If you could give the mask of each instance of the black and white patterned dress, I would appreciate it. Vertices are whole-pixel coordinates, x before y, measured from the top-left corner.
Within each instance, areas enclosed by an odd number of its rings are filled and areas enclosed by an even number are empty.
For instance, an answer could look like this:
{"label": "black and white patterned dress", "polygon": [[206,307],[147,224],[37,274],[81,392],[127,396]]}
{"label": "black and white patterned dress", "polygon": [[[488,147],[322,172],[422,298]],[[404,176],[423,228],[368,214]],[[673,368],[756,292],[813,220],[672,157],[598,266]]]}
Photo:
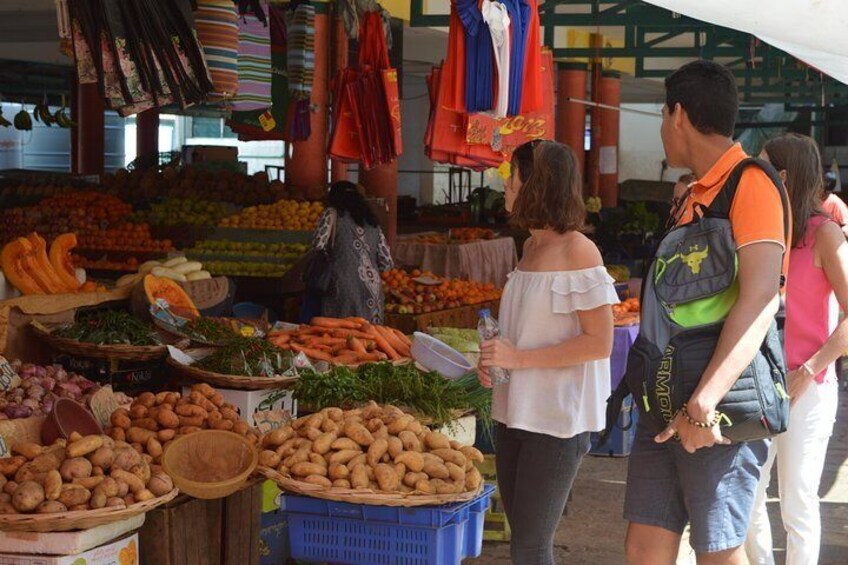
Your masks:
{"label": "black and white patterned dress", "polygon": [[[323,298],[321,311],[323,316],[334,317],[344,317],[355,316],[364,318],[374,323],[383,323],[384,298],[380,273],[393,268],[391,254],[383,233],[379,227],[357,225],[347,213],[339,216],[335,208],[328,208],[322,215],[313,236],[313,248],[317,250],[328,249],[332,258],[330,265],[333,274],[330,288]],[[331,239],[334,223],[335,233]]]}

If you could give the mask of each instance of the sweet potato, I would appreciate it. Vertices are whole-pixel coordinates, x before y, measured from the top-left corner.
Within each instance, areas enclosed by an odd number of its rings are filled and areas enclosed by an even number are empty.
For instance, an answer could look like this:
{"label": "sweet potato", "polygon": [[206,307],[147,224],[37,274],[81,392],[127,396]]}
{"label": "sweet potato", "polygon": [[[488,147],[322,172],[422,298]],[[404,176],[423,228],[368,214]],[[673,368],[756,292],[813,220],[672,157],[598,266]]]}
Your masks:
{"label": "sweet potato", "polygon": [[464,468],[466,464],[466,458],[461,452],[451,449],[433,449],[430,453],[440,458],[444,461],[454,463],[460,467]]}
{"label": "sweet potato", "polygon": [[60,513],[68,511],[67,507],[63,504],[55,500],[47,500],[38,505],[38,506],[35,510],[36,513],[41,514]]}
{"label": "sweet potato", "polygon": [[368,488],[370,482],[366,468],[366,465],[360,464],[353,468],[350,475],[350,481],[352,488],[357,489]]}
{"label": "sweet potato", "polygon": [[353,440],[349,438],[343,437],[344,438],[339,438],[333,441],[331,445],[331,449],[336,451],[349,450],[354,450],[361,451],[361,446]]}
{"label": "sweet potato", "polygon": [[451,449],[450,440],[446,436],[439,432],[430,432],[425,436],[424,443],[427,448],[431,450],[442,449]]}
{"label": "sweet potato", "polygon": [[301,480],[307,483],[325,487],[330,489],[333,485],[332,482],[327,477],[320,475],[315,474],[306,477]]}
{"label": "sweet potato", "polygon": [[347,479],[350,475],[351,472],[345,464],[335,463],[330,465],[328,470],[329,478],[333,480],[342,479]]}
{"label": "sweet potato", "polygon": [[424,459],[421,453],[413,451],[404,451],[392,459],[396,463],[403,463],[411,471],[417,473],[422,471],[424,467]]}
{"label": "sweet potato", "polygon": [[368,449],[367,456],[367,463],[373,467],[378,464],[386,453],[388,448],[388,441],[385,439],[379,438],[381,439],[375,439]]}
{"label": "sweet potato", "polygon": [[117,480],[123,482],[128,486],[130,491],[134,494],[144,489],[145,485],[138,476],[128,471],[120,469],[112,469],[111,476]]}
{"label": "sweet potato", "polygon": [[14,476],[22,465],[27,462],[26,457],[18,455],[16,456],[0,459],[0,472],[7,477]]}
{"label": "sweet potato", "polygon": [[479,487],[483,480],[479,470],[475,467],[466,473],[465,480],[465,489],[469,491],[476,491]]}
{"label": "sweet potato", "polygon": [[351,484],[349,480],[347,479],[337,479],[332,482],[332,487],[335,488],[351,489]]}
{"label": "sweet potato", "polygon": [[16,444],[12,447],[12,451],[14,454],[22,456],[31,461],[43,453],[44,447],[36,443],[30,442],[22,442]]}
{"label": "sweet potato", "polygon": [[408,471],[404,476],[402,483],[410,488],[414,488],[418,481],[424,480],[424,481],[428,480],[428,476],[425,473]]}
{"label": "sweet potato", "polygon": [[259,464],[266,467],[275,468],[280,464],[280,455],[273,451],[269,450],[265,450],[259,453]]}
{"label": "sweet potato", "polygon": [[[333,431],[322,433],[313,441],[312,449],[314,452],[322,455],[330,451],[332,443],[337,439],[337,433]],[[313,427],[308,429],[314,429]]]}
{"label": "sweet potato", "polygon": [[178,428],[180,424],[179,418],[175,412],[170,410],[164,409],[160,409],[157,415],[157,420],[158,424],[165,428],[174,429]]}
{"label": "sweet potato", "polygon": [[343,429],[346,436],[360,445],[365,447],[369,446],[373,443],[374,439],[370,432],[361,424],[353,422],[347,422]]}
{"label": "sweet potato", "polygon": [[126,435],[128,441],[131,443],[137,443],[145,445],[151,437],[155,438],[157,432],[134,426],[128,429]]}
{"label": "sweet potato", "polygon": [[379,464],[374,469],[374,473],[378,483],[380,490],[388,492],[394,492],[398,490],[400,485],[400,479],[392,466],[384,464]]}
{"label": "sweet potato", "polygon": [[277,447],[283,444],[294,435],[294,431],[289,425],[270,432],[263,437],[263,446],[269,447]]}
{"label": "sweet potato", "polygon": [[309,462],[300,462],[291,467],[291,474],[297,477],[307,477],[311,475],[319,475],[325,477],[327,476],[327,469],[320,465]]}
{"label": "sweet potato", "polygon": [[341,450],[343,451],[338,451],[332,454],[329,461],[330,464],[337,463],[346,463],[363,453],[357,450]]}
{"label": "sweet potato", "polygon": [[91,492],[87,489],[81,486],[72,484],[64,484],[62,488],[58,501],[68,507],[69,509],[74,506],[83,505],[87,503],[91,496]]}
{"label": "sweet potato", "polygon": [[408,430],[403,430],[405,431],[400,432],[398,436],[402,443],[404,450],[409,451],[415,451],[420,452],[422,451],[422,447],[421,443],[416,435]]}
{"label": "sweet potato", "polygon": [[102,474],[98,476],[94,476],[78,478],[73,479],[72,483],[83,487],[89,490],[92,490],[102,483],[105,478]]}
{"label": "sweet potato", "polygon": [[449,479],[450,474],[446,466],[442,463],[437,463],[430,461],[425,461],[422,470],[425,473],[432,479]]}

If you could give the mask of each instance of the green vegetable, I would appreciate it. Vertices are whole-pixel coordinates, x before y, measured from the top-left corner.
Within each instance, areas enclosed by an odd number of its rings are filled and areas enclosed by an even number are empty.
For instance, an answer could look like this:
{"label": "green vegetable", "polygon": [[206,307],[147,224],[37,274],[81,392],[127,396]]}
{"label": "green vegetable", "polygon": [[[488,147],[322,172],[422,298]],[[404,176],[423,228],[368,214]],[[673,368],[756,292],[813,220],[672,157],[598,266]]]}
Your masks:
{"label": "green vegetable", "polygon": [[233,331],[233,327],[226,321],[213,318],[200,317],[190,321],[183,326],[182,331],[189,337],[196,340],[211,344],[222,344],[230,341],[236,338],[237,334]]}
{"label": "green vegetable", "polygon": [[423,372],[413,364],[395,365],[385,362],[365,364],[357,368],[336,367],[323,374],[308,370],[302,371],[293,391],[298,402],[314,410],[335,406],[342,407],[352,407],[372,400],[408,408],[440,425],[455,419],[457,412],[475,411],[488,429],[491,424],[491,391],[482,387],[475,372],[451,382],[435,372]]}
{"label": "green vegetable", "polygon": [[273,376],[283,374],[291,368],[291,354],[275,346],[262,338],[235,336],[232,340],[209,356],[199,361],[197,366],[203,369],[222,374],[252,376]]}
{"label": "green vegetable", "polygon": [[92,343],[100,345],[130,345],[139,346],[160,345],[161,341],[154,328],[125,311],[115,310],[89,310],[77,314],[75,323],[68,327],[57,330],[55,335],[88,343]]}

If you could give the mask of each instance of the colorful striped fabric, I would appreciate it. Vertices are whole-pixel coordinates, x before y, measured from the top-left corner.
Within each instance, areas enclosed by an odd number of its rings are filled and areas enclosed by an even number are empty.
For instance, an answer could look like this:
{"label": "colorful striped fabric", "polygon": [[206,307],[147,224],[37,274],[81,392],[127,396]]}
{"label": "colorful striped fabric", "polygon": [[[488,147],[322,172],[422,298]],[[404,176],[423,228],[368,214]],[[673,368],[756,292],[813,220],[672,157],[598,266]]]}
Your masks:
{"label": "colorful striped fabric", "polygon": [[197,9],[194,15],[198,39],[201,44],[214,88],[208,99],[213,102],[230,99],[235,96],[238,90],[238,70],[237,66],[239,39],[238,16],[233,0],[197,0]]}
{"label": "colorful striped fabric", "polygon": [[287,48],[287,59],[289,90],[294,98],[302,100],[310,100],[314,78],[315,58],[315,45],[314,41],[315,29],[315,7],[308,4],[300,4],[286,17],[288,41]]}
{"label": "colorful striped fabric", "polygon": [[[257,17],[250,13],[239,15],[238,83],[238,93],[234,100],[233,110],[238,111],[256,110],[270,107],[272,103],[271,89],[272,83],[272,67],[270,37],[270,28],[267,23],[263,24]],[[266,2],[262,2],[262,7],[267,19],[268,7]]]}

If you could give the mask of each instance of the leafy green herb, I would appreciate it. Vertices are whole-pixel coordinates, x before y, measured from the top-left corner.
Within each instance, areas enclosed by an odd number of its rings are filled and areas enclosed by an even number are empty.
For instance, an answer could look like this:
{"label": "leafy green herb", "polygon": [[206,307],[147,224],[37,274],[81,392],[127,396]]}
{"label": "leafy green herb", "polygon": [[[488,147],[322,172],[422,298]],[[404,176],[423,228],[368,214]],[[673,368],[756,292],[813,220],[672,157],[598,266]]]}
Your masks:
{"label": "leafy green herb", "polygon": [[357,368],[336,367],[323,374],[308,370],[301,372],[300,377],[294,386],[294,396],[299,402],[314,410],[335,406],[347,408],[372,400],[381,403],[388,403],[411,409],[419,415],[432,419],[435,424],[445,424],[454,419],[457,412],[475,411],[488,429],[491,423],[491,391],[480,386],[476,374],[472,373],[454,381],[448,380],[434,372],[423,372],[412,364],[398,365],[385,362],[365,364]]}
{"label": "leafy green herb", "polygon": [[204,317],[200,317],[190,321],[182,328],[184,333],[189,337],[206,343],[215,344],[222,344],[232,340],[238,337],[230,324],[224,321],[213,318]]}
{"label": "leafy green herb", "polygon": [[68,327],[57,330],[55,335],[88,343],[92,343],[100,345],[130,345],[139,346],[160,345],[161,341],[152,326],[145,323],[127,312],[118,310],[92,310],[78,313],[75,323]]}
{"label": "leafy green herb", "polygon": [[198,362],[199,367],[206,370],[223,374],[251,376],[272,376],[279,375],[287,371],[291,366],[291,354],[275,346],[262,338],[235,336],[232,340],[209,356]]}

